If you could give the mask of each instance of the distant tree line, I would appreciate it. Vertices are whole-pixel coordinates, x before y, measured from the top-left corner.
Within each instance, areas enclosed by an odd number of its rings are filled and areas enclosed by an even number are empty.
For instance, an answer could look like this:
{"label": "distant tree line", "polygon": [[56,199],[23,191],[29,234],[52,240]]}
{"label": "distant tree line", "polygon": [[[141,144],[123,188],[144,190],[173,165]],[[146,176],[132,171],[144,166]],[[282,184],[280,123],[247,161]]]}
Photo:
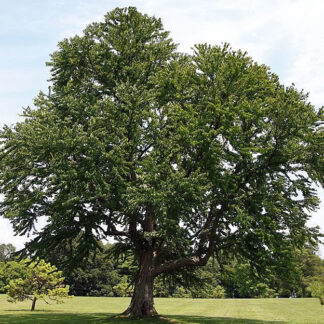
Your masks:
{"label": "distant tree line", "polygon": [[[309,246],[297,251],[292,255],[290,264],[277,265],[275,269],[267,269],[261,277],[247,260],[225,257],[231,261],[221,266],[217,258],[223,258],[218,256],[208,262],[207,266],[197,269],[191,269],[156,279],[154,293],[156,297],[227,298],[246,298],[295,297],[312,297],[312,291],[319,291],[324,283],[324,260],[317,255],[314,247]],[[119,245],[101,244],[101,252],[89,256],[85,263],[74,267],[66,267],[65,259],[69,257],[68,247],[66,250],[54,251],[45,261],[57,266],[62,271],[65,278],[64,283],[70,287],[70,294],[77,296],[98,296],[121,297],[131,296],[134,277],[136,266],[129,255],[125,255],[123,259],[116,260],[114,254]],[[10,281],[23,277],[26,272],[26,261],[19,261],[18,257],[14,255],[15,249],[11,244],[0,244],[0,293],[5,293]]]}

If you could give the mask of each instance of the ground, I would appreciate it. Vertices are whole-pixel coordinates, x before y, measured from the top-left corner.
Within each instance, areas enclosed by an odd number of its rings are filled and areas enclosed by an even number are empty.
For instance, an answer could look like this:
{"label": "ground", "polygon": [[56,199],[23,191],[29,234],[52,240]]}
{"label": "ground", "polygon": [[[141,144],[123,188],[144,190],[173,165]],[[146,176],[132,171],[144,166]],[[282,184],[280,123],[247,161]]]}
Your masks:
{"label": "ground", "polygon": [[0,323],[17,323],[21,324],[36,323],[72,323],[76,324],[91,323],[121,324],[125,323],[136,324],[145,324],[152,323],[161,324],[174,323],[191,324],[195,323],[204,324],[222,323],[243,324],[262,324],[305,323],[309,324],[324,323],[324,308],[317,299],[213,299],[198,299],[156,298],[155,301],[158,312],[170,320],[133,320],[117,317],[129,304],[129,298],[82,297],[74,297],[59,305],[48,305],[43,302],[38,302],[35,313],[29,312],[30,302],[26,302],[14,304],[8,303],[5,295],[0,295]]}

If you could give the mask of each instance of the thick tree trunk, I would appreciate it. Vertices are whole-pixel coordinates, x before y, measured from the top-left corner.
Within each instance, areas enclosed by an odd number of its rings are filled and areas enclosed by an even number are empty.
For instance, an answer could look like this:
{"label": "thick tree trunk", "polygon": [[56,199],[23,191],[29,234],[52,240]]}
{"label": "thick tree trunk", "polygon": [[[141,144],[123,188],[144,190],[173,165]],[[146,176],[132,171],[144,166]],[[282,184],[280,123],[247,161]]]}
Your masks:
{"label": "thick tree trunk", "polygon": [[154,279],[152,275],[152,271],[153,251],[144,251],[140,257],[140,267],[135,284],[134,292],[132,297],[131,302],[127,310],[122,314],[133,316],[154,316],[158,314],[154,306],[153,291],[153,283]]}
{"label": "thick tree trunk", "polygon": [[36,300],[37,300],[35,296],[32,301],[32,304],[31,311],[34,311],[35,310]]}

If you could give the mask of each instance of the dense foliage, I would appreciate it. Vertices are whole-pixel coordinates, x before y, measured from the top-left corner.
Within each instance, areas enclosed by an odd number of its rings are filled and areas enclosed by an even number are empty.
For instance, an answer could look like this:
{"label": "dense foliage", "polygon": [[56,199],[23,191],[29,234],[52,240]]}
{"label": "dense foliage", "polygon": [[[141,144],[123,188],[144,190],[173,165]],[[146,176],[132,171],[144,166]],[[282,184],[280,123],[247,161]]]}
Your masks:
{"label": "dense foliage", "polygon": [[6,262],[0,262],[0,293],[6,293],[6,288],[11,280],[13,280],[21,278],[25,278],[27,274],[27,265],[25,262],[13,261],[14,260]]}
{"label": "dense foliage", "polygon": [[[74,261],[99,248],[98,240],[112,235],[118,242],[116,251],[132,253],[138,268],[131,305],[125,313],[135,315],[154,315],[153,282],[160,275],[183,272],[190,275],[188,268],[205,265],[212,256],[221,255],[223,260],[228,255],[245,258],[259,274],[271,267],[281,268],[292,256],[294,249],[317,239],[317,230],[307,228],[306,222],[319,203],[313,183],[323,184],[323,110],[317,111],[307,100],[307,95],[296,90],[294,86],[285,87],[266,66],[257,64],[242,51],[234,51],[227,45],[222,46],[196,45],[192,55],[180,55],[159,19],[140,14],[135,8],[116,9],[106,15],[103,22],[89,25],[82,35],[61,41],[49,64],[51,71],[51,90],[49,94],[40,93],[35,100],[36,109],[24,109],[25,121],[3,129],[1,134],[0,169],[0,190],[4,197],[0,210],[1,215],[10,218],[17,234],[32,232],[38,217],[45,217],[47,223],[26,246],[29,251],[42,257],[55,248],[78,241],[68,260]],[[256,291],[265,290],[259,286]]]}
{"label": "dense foliage", "polygon": [[65,249],[57,249],[48,254],[46,260],[54,264],[60,269],[62,269],[65,279],[65,283],[69,285],[71,294],[78,296],[121,296],[123,297],[127,295],[123,293],[122,287],[125,286],[123,290],[129,289],[130,273],[128,266],[119,262],[112,258],[110,253],[112,246],[108,244],[104,245],[98,241],[101,250],[94,254],[93,252],[86,261],[77,267],[71,268],[68,261],[69,255],[69,250],[67,246]]}
{"label": "dense foliage", "polygon": [[[246,259],[239,261],[234,258],[221,266],[216,260],[212,260],[204,267],[196,269],[191,275],[191,280],[186,281],[183,276],[173,277],[159,277],[155,279],[154,295],[158,297],[229,298],[267,298],[276,296],[281,297],[308,297],[318,295],[318,287],[324,283],[324,260],[317,256],[313,248],[307,247],[295,253],[292,264],[284,270],[278,273],[269,271],[266,276],[260,277]],[[50,262],[55,263],[62,271],[65,278],[64,284],[70,286],[69,293],[76,296],[93,296],[126,297],[131,295],[134,278],[134,271],[137,267],[132,264],[133,258],[117,261],[112,258],[110,252],[114,249],[110,244],[104,245],[100,244],[103,252],[98,252],[96,256],[92,255],[83,265],[72,270],[64,260],[68,255],[67,251],[59,250],[49,255]],[[0,293],[7,293],[5,288],[11,280],[26,277],[27,264],[10,259],[6,262],[0,262]]]}

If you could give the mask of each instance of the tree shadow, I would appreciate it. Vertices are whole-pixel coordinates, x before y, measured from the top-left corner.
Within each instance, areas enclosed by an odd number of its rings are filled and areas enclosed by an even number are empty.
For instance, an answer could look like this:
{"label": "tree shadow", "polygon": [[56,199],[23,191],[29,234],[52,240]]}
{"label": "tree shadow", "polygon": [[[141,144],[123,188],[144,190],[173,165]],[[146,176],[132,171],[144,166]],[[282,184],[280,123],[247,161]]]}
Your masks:
{"label": "tree shadow", "polygon": [[[41,313],[58,313],[58,311],[56,310],[50,310],[46,309],[46,310],[39,309],[35,309],[31,315],[38,312]],[[22,312],[27,313],[31,310],[25,309],[6,309],[2,311],[7,312]]]}
{"label": "tree shadow", "polygon": [[214,324],[212,323],[221,324],[219,323],[232,324],[282,324],[287,322],[275,321],[244,319],[217,317],[194,316],[176,315],[168,315],[167,317],[150,319],[148,318],[124,318],[115,314],[102,313],[84,314],[50,312],[50,313],[42,311],[30,313],[24,310],[25,314],[0,314],[0,323],[13,323],[20,324],[43,323],[60,323],[73,324],[94,323],[117,324],[169,324],[167,323],[176,324]]}
{"label": "tree shadow", "polygon": [[68,313],[50,312],[50,313],[42,311],[41,310],[28,313],[28,311],[24,309],[24,313],[12,314],[12,312],[9,314],[0,314],[0,323],[30,324],[41,323],[54,323],[59,324],[63,323],[70,324],[100,323],[111,324],[120,324],[124,323],[135,324],[139,323],[142,324],[164,324],[171,323],[167,320],[159,319],[139,319],[123,318],[115,314],[103,313],[95,313],[91,314],[87,313],[84,314],[80,313]]}
{"label": "tree shadow", "polygon": [[179,323],[206,324],[218,324],[222,323],[227,324],[281,324],[288,323],[285,321],[278,321],[264,320],[246,319],[242,318],[220,317],[200,316],[190,315],[192,316],[184,315],[168,315],[168,317],[175,320]]}

